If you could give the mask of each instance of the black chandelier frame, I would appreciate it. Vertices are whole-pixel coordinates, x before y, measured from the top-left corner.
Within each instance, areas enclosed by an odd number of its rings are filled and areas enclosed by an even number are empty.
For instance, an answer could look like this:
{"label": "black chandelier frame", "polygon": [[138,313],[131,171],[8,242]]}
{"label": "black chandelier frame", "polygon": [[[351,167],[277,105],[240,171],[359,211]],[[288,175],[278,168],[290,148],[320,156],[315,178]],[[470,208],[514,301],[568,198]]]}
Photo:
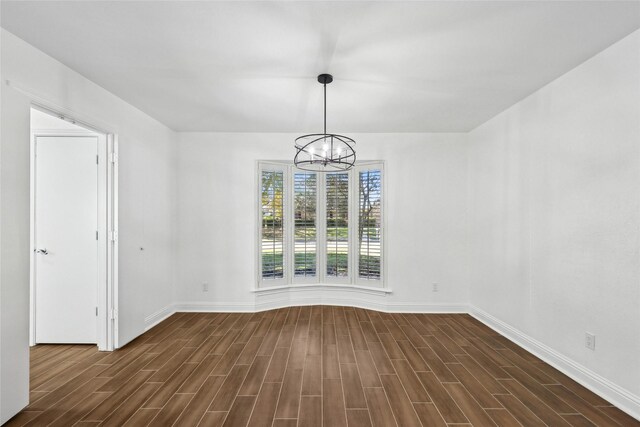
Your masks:
{"label": "black chandelier frame", "polygon": [[356,155],[354,147],[356,143],[353,139],[343,135],[326,133],[326,85],[333,81],[333,77],[329,74],[320,74],[317,81],[323,85],[324,93],[324,124],[323,133],[308,134],[299,137],[295,139],[296,154],[294,158],[294,163],[297,168],[308,171],[323,172],[345,171],[350,169],[355,165],[356,159]]}

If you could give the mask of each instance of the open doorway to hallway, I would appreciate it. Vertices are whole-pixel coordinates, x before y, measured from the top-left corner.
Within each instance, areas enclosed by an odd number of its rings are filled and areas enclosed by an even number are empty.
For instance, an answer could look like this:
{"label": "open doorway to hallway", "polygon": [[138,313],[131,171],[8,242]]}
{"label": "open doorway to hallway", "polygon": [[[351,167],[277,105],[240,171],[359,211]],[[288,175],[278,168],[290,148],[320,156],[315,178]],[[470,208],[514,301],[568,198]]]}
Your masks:
{"label": "open doorway to hallway", "polygon": [[108,185],[107,175],[108,151],[107,135],[41,109],[32,108],[31,113],[31,314],[30,344],[97,344],[99,349],[109,349],[109,319],[107,257],[109,233],[107,209]]}

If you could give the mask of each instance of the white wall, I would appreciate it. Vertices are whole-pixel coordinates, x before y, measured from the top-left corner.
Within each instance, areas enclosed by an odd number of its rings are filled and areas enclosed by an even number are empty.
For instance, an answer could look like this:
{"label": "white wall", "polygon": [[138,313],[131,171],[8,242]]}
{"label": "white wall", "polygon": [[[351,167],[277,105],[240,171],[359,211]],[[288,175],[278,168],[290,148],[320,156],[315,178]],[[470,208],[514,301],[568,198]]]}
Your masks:
{"label": "white wall", "polygon": [[[469,174],[471,301],[475,307],[538,341],[563,357],[593,372],[605,381],[600,384],[630,395],[627,408],[639,416],[640,402],[640,31],[636,31],[470,133]],[[586,331],[596,335],[596,351],[587,350],[584,344]]]}
{"label": "white wall", "polygon": [[0,424],[24,405],[28,396],[28,329],[29,189],[29,99],[11,87],[5,85],[6,80],[46,102],[119,136],[119,339],[121,346],[144,331],[146,318],[172,302],[175,275],[176,173],[175,133],[166,127],[85,78],[2,29],[0,36],[1,45],[2,123],[2,226],[0,230],[2,242],[2,333],[1,338],[2,350],[1,407]]}
{"label": "white wall", "polygon": [[[356,138],[358,158],[364,160],[385,159],[386,187],[386,204],[387,286],[393,290],[392,294],[385,296],[339,291],[297,291],[292,302],[317,303],[351,303],[392,310],[464,309],[468,299],[466,260],[466,140],[464,134],[349,134]],[[243,309],[266,308],[292,296],[274,295],[255,296],[251,291],[256,283],[255,251],[256,239],[256,160],[291,160],[294,154],[292,134],[245,134],[181,133],[179,144],[179,261],[176,299],[180,308]],[[434,294],[431,289],[433,281],[439,283],[440,291]],[[210,285],[209,293],[201,291],[204,282]]]}

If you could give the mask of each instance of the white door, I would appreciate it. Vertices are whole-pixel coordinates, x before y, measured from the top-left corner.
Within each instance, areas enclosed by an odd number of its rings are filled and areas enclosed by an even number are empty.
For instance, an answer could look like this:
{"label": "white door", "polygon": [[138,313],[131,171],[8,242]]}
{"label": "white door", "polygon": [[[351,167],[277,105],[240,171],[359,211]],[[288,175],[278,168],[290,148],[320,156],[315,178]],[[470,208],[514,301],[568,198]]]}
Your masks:
{"label": "white door", "polygon": [[97,166],[98,138],[89,136],[48,136],[36,137],[35,146],[35,274],[34,278],[35,306],[35,343],[97,343],[97,327],[96,314],[98,274],[98,170]]}

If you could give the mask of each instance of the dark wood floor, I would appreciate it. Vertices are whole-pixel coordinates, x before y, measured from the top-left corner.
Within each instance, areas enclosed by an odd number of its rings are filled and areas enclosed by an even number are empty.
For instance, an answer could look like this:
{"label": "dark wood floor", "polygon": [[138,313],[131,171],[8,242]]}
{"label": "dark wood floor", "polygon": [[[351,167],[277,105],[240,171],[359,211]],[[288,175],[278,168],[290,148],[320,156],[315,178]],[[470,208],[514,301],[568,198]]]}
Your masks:
{"label": "dark wood floor", "polygon": [[36,346],[31,353],[31,404],[7,424],[13,426],[22,425],[87,426],[91,425],[128,426],[210,425],[251,426],[444,426],[448,424],[482,426],[640,426],[640,423],[468,315],[389,314],[344,307],[317,306],[288,308],[252,314],[238,313],[177,313],[122,349],[112,353],[101,353],[88,346]]}

